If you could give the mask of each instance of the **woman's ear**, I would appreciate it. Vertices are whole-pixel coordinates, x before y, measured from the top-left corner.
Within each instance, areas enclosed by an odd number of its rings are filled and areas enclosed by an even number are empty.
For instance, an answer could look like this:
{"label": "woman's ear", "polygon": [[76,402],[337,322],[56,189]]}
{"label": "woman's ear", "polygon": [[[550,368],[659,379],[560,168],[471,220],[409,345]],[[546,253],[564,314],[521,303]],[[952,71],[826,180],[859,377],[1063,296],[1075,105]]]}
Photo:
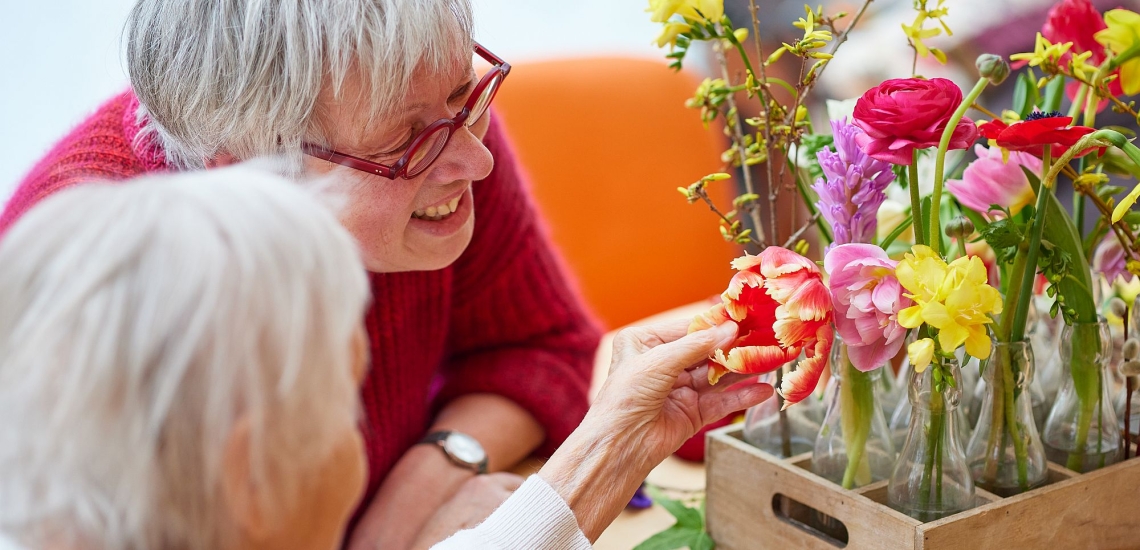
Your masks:
{"label": "woman's ear", "polygon": [[222,467],[222,489],[224,501],[235,528],[246,541],[262,541],[269,537],[271,529],[269,524],[267,510],[263,509],[263,500],[251,468],[252,422],[248,415],[242,415],[236,423],[226,442]]}

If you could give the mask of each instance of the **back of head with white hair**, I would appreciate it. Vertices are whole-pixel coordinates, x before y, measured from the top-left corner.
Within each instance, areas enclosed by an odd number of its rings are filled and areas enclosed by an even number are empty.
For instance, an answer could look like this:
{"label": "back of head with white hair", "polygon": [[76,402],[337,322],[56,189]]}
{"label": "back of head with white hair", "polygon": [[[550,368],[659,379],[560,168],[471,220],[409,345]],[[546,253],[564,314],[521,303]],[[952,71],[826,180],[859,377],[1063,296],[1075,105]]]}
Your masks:
{"label": "back of head with white hair", "polygon": [[35,548],[50,544],[93,549],[204,549],[221,547],[232,533],[223,517],[219,476],[226,442],[239,419],[248,419],[252,428],[249,467],[270,512],[294,505],[300,488],[288,484],[319,462],[332,444],[328,426],[353,419],[359,409],[350,348],[369,293],[355,243],[311,194],[269,173],[238,167],[177,176],[157,176],[122,184],[90,184],[63,191],[30,211],[0,242],[0,444],[0,530]]}
{"label": "back of head with white hair", "polygon": [[127,24],[127,63],[132,85],[141,102],[139,117],[146,120],[143,135],[156,135],[170,163],[179,168],[202,168],[204,161],[224,152],[242,160],[267,155],[284,155],[297,160],[303,139],[320,143],[325,139],[314,125],[318,97],[327,88],[338,96],[346,79],[353,76],[363,83],[370,104],[360,118],[362,127],[391,113],[417,71],[441,71],[459,52],[471,57],[472,14],[469,0],[138,0]]}

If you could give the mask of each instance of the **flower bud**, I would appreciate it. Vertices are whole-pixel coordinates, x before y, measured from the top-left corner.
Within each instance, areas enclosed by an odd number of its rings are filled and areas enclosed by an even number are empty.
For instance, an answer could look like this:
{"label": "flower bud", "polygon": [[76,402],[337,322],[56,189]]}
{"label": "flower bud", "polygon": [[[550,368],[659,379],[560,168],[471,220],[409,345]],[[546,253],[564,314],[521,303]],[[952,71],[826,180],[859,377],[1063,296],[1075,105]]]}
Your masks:
{"label": "flower bud", "polygon": [[1121,365],[1120,370],[1121,374],[1125,376],[1131,377],[1140,375],[1140,361],[1130,360],[1131,361],[1126,361]]}
{"label": "flower bud", "polygon": [[1135,360],[1140,358],[1140,342],[1133,338],[1129,338],[1125,343],[1122,351],[1122,355],[1125,360]]}
{"label": "flower bud", "polygon": [[1119,298],[1115,297],[1109,301],[1109,311],[1115,316],[1119,318],[1125,318],[1127,314],[1127,307],[1124,301]]}
{"label": "flower bud", "polygon": [[981,76],[989,79],[990,83],[994,85],[999,85],[1007,78],[1010,73],[1010,66],[1003,57],[992,54],[981,54],[976,61],[976,66]]}
{"label": "flower bud", "polygon": [[952,239],[964,239],[970,236],[975,231],[975,227],[969,219],[962,216],[958,216],[948,222],[945,228],[945,234]]}

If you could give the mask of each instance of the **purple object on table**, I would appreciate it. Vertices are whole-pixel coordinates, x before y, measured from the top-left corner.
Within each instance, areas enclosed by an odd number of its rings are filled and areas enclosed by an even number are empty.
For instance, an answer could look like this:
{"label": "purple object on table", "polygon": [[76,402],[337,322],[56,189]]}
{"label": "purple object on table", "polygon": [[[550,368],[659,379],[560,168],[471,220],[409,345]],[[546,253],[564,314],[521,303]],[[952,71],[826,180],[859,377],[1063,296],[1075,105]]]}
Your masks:
{"label": "purple object on table", "polygon": [[641,510],[642,509],[647,509],[653,505],[653,501],[645,492],[644,482],[637,490],[627,506],[629,508]]}

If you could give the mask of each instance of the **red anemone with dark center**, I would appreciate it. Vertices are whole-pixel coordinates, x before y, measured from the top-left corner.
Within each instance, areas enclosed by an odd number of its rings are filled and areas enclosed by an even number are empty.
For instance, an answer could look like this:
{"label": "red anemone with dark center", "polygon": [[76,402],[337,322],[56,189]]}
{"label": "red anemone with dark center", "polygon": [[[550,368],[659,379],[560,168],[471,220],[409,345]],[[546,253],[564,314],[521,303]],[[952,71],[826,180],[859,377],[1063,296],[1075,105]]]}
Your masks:
{"label": "red anemone with dark center", "polygon": [[[983,137],[994,140],[999,147],[1010,150],[1027,152],[1040,158],[1044,156],[1044,145],[1051,145],[1051,156],[1055,158],[1059,157],[1086,135],[1093,132],[1094,128],[1079,126],[1070,126],[1073,117],[1061,116],[1059,112],[1046,113],[1034,112],[1026,120],[1007,125],[998,119],[980,125],[979,130]],[[1095,148],[1091,148],[1080,152],[1078,156],[1083,156]]]}

